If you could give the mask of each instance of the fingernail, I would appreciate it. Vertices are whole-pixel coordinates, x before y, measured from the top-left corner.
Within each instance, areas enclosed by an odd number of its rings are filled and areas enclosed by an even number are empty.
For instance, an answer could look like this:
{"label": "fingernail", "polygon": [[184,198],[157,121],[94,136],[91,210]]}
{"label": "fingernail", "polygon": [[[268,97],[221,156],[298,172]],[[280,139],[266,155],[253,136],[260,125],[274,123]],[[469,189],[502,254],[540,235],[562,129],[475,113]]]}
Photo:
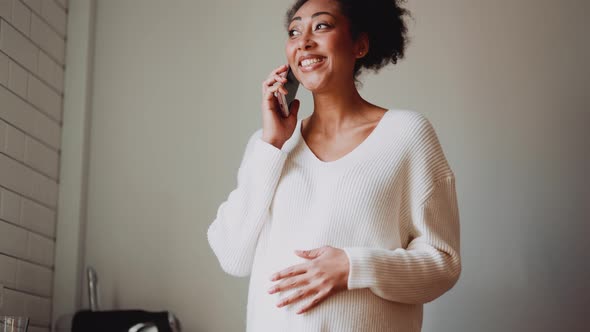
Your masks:
{"label": "fingernail", "polygon": [[273,294],[275,292],[275,288],[273,287],[269,289],[268,288],[268,293],[271,294]]}

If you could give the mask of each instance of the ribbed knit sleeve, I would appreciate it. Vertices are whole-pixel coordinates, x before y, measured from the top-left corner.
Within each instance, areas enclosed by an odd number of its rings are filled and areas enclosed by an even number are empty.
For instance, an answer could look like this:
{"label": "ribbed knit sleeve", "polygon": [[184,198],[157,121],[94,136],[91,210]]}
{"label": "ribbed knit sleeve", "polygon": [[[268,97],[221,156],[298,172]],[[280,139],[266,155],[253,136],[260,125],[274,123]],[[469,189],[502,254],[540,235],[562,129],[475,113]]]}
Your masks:
{"label": "ribbed knit sleeve", "polygon": [[251,272],[254,255],[258,238],[265,221],[268,217],[269,208],[287,156],[285,152],[266,142],[261,139],[261,128],[249,138],[237,177],[237,186],[229,195],[227,199],[218,208],[216,218],[208,228],[207,235],[210,246],[217,257],[222,268],[227,273],[234,276],[248,276]]}
{"label": "ribbed knit sleeve", "polygon": [[391,301],[412,304],[423,304],[436,299],[454,286],[461,274],[459,213],[455,185],[455,177],[448,164],[432,125],[425,117],[421,116],[416,127],[410,134],[407,163],[408,185],[404,196],[407,202],[401,214],[404,218],[402,227],[402,236],[406,235],[409,239],[407,247],[394,249],[380,248],[356,247],[342,248],[348,256],[350,264],[348,289],[369,288],[376,295]]}

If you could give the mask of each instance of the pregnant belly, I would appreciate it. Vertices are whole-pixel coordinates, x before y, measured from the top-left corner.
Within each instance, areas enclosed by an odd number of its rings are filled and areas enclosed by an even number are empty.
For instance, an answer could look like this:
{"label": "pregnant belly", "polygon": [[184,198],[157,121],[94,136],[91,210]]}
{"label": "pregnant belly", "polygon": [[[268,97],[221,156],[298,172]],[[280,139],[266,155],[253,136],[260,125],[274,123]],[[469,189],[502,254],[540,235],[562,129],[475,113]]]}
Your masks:
{"label": "pregnant belly", "polygon": [[260,331],[336,331],[340,332],[355,331],[420,331],[422,316],[422,306],[405,304],[388,301],[377,296],[368,289],[344,290],[332,294],[308,312],[301,314],[295,313],[304,305],[311,301],[311,297],[303,299],[295,303],[279,308],[275,307],[278,302],[292,294],[296,290],[292,290],[270,295],[265,291],[272,284],[262,279],[251,281],[258,285],[251,288],[249,296],[249,327],[265,327]]}

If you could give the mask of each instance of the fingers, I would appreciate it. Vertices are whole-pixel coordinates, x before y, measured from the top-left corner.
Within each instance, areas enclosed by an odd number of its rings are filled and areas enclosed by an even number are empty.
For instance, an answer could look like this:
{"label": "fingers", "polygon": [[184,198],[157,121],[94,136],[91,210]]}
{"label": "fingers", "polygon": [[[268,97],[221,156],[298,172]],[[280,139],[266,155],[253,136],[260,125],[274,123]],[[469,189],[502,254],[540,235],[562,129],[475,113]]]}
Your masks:
{"label": "fingers", "polygon": [[287,95],[288,93],[287,89],[283,86],[287,81],[285,75],[288,69],[288,65],[282,65],[273,70],[268,76],[267,79],[262,82],[262,96],[263,100],[262,104],[262,108],[266,110],[274,110],[278,105],[278,93],[282,93],[283,95]]}
{"label": "fingers", "polygon": [[282,76],[282,72],[283,74],[287,69],[287,65],[282,65],[274,70],[268,75],[267,79],[263,81],[263,88],[266,87],[271,86],[276,82],[287,82],[286,78]]}
{"label": "fingers", "polygon": [[276,83],[283,84],[287,82],[287,80],[285,77],[281,76],[281,73],[285,72],[287,69],[287,65],[282,65],[276,69],[271,72],[267,78],[267,79],[262,82],[262,90],[263,94],[266,94],[268,89],[276,85],[274,84]]}
{"label": "fingers", "polygon": [[283,64],[274,70],[271,74],[276,74],[276,75],[280,74],[284,72],[288,69],[288,65],[287,64]]}
{"label": "fingers", "polygon": [[271,281],[276,281],[286,277],[292,277],[307,272],[307,268],[308,264],[304,263],[305,264],[300,264],[292,266],[288,268],[276,273],[271,276]]}
{"label": "fingers", "polygon": [[274,76],[270,76],[267,80],[263,81],[263,88],[273,86],[276,82],[283,83],[283,84],[287,82],[287,79],[284,77],[277,75],[272,75]]}
{"label": "fingers", "polygon": [[299,289],[290,296],[282,300],[277,303],[277,307],[282,307],[302,300],[308,297],[313,295],[310,301],[309,301],[302,307],[297,311],[297,315],[308,311],[319,304],[319,303],[327,298],[335,290],[331,287],[327,287],[321,288],[307,286],[309,287],[303,287]]}
{"label": "fingers", "polygon": [[297,314],[301,314],[308,311],[319,304],[322,301],[328,297],[329,293],[329,291],[320,291],[304,306],[297,311]]}
{"label": "fingers", "polygon": [[311,295],[314,293],[313,289],[309,288],[302,288],[298,290],[297,290],[294,294],[287,298],[280,301],[277,305],[277,307],[282,307],[289,304],[296,302]]}
{"label": "fingers", "polygon": [[269,100],[276,96],[275,93],[276,92],[278,91],[286,95],[288,92],[284,86],[280,85],[275,85],[277,86],[270,87],[264,91],[263,96],[265,99]]}
{"label": "fingers", "polygon": [[269,100],[270,100],[274,97],[277,97],[276,93],[277,91],[281,93],[286,95],[288,92],[284,86],[280,85],[275,85],[277,86],[270,87],[267,89],[266,90],[263,94],[264,99]]}
{"label": "fingers", "polygon": [[315,294],[315,297],[302,309],[297,314],[307,311],[324,299],[330,292],[336,289],[325,279],[318,279],[312,283],[309,275],[306,274],[307,271],[306,264],[299,264],[286,269],[273,275],[272,280],[278,280],[284,278],[284,280],[268,289],[268,293],[271,294],[296,288],[299,288],[288,297],[281,300],[277,303],[277,307],[282,307],[299,301]]}
{"label": "fingers", "polygon": [[286,279],[279,283],[269,288],[268,293],[270,294],[274,294],[274,293],[287,290],[308,284],[307,278],[297,277],[293,277]]}

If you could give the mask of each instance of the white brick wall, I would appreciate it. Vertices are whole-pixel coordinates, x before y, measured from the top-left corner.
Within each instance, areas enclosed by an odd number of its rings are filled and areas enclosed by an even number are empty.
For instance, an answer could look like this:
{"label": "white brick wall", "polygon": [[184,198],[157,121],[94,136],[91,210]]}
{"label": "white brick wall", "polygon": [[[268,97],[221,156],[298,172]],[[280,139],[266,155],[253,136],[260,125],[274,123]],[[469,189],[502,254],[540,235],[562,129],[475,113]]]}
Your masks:
{"label": "white brick wall", "polygon": [[64,0],[0,0],[0,314],[24,315],[30,317],[32,325],[30,330],[34,332],[46,332],[50,330],[50,323],[55,241],[55,232],[63,96],[66,29],[68,1]]}

